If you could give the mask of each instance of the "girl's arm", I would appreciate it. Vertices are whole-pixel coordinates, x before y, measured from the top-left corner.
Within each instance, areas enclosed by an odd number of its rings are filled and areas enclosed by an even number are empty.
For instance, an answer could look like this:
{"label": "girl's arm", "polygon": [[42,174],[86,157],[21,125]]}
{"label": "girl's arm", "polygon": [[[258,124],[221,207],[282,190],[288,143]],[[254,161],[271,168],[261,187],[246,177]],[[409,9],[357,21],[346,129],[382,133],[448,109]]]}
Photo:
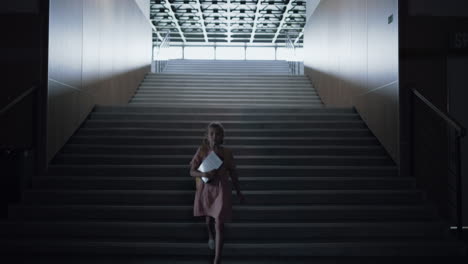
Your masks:
{"label": "girl's arm", "polygon": [[235,168],[230,171],[231,179],[235,189],[240,202],[240,204],[245,204],[245,198],[240,189],[240,185],[238,180],[237,171]]}
{"label": "girl's arm", "polygon": [[231,179],[234,187],[236,189],[237,195],[241,194],[240,186],[239,184],[237,170],[234,168],[230,170]]}
{"label": "girl's arm", "polygon": [[209,172],[204,173],[199,171],[192,167],[190,171],[190,175],[193,177],[205,177],[209,179],[212,179],[216,173],[216,170],[213,170]]}
{"label": "girl's arm", "polygon": [[233,156],[232,151],[229,151],[231,160],[231,165],[229,169],[230,173],[231,180],[235,189],[236,189],[237,196],[239,197],[241,204],[245,203],[245,199],[241,191],[239,182],[238,177],[237,171]]}

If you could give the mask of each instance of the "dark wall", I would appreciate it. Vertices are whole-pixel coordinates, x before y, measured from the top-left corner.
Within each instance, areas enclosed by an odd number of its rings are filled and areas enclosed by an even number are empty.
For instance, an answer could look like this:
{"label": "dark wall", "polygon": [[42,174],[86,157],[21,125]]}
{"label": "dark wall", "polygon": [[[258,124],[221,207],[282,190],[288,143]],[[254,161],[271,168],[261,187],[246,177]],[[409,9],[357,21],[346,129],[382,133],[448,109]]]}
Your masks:
{"label": "dark wall", "polygon": [[[41,82],[42,53],[44,46],[42,42],[44,31],[41,22],[42,17],[40,13],[39,1],[35,0],[23,1],[19,4],[13,1],[9,1],[1,4],[0,15],[0,26],[2,34],[2,40],[0,43],[0,53],[2,66],[2,84],[0,100],[0,109],[4,109],[8,105],[12,103],[22,95],[34,86],[37,87]],[[2,129],[0,129],[0,144],[4,147],[14,147],[31,148],[34,143],[34,135],[33,126],[35,93],[30,93],[20,102],[14,106],[7,112],[0,116],[0,121],[2,125]],[[18,122],[18,120],[24,120],[24,122]]]}
{"label": "dark wall", "polygon": [[[304,32],[304,71],[310,78],[325,104],[329,106],[348,107],[354,106],[370,128],[397,163],[399,162],[398,97],[398,0],[322,0],[307,22]],[[389,22],[390,15],[394,20]]]}
{"label": "dark wall", "polygon": [[[409,1],[400,1],[400,88],[401,150],[402,162],[401,167],[404,174],[415,175],[419,186],[427,191],[429,199],[437,204],[441,215],[453,223],[456,203],[455,198],[455,177],[453,171],[454,156],[450,154],[453,141],[451,137],[452,131],[438,116],[419,100],[411,95],[410,88],[414,88],[418,91],[444,113],[456,113],[455,117],[466,120],[467,107],[466,98],[461,100],[450,99],[451,89],[457,89],[458,96],[464,96],[459,84],[463,79],[461,71],[466,75],[466,55],[454,53],[450,48],[450,40],[453,32],[457,30],[468,32],[468,1],[431,1],[411,0]],[[465,186],[464,191],[465,209],[468,201],[468,190]],[[464,184],[466,187],[466,166],[464,176]],[[468,152],[468,148],[464,147],[464,156]],[[410,104],[414,98],[414,107]],[[468,223],[465,216],[465,226]]]}
{"label": "dark wall", "polygon": [[0,154],[1,216],[6,217],[6,204],[19,201],[22,186],[28,185],[33,173],[40,174],[45,168],[45,136],[46,132],[45,121],[45,106],[47,90],[47,46],[48,24],[48,1],[32,0],[22,1],[5,1],[0,4],[0,30],[2,37],[0,44],[0,63],[2,71],[1,77],[0,102]]}
{"label": "dark wall", "polygon": [[[448,101],[449,103],[449,114],[459,122],[464,128],[468,128],[468,111],[467,107],[468,91],[468,76],[467,72],[468,66],[468,52],[462,55],[453,54],[448,57],[448,75],[447,79],[449,95]],[[468,138],[464,137],[461,141],[461,146],[462,156],[461,160],[462,164],[461,168],[462,172],[463,205],[464,221],[464,225],[468,227]],[[454,160],[452,157],[449,161],[449,168],[452,168],[449,174],[449,186],[452,208],[450,211],[452,218],[455,211],[454,206],[456,203],[454,190],[456,189],[454,170]],[[452,142],[451,146],[452,154],[455,147]],[[467,22],[464,27],[468,28]]]}
{"label": "dark wall", "polygon": [[51,0],[50,17],[50,41],[48,116],[48,160],[50,161],[57,152],[77,129],[92,109],[95,104],[126,104],[131,97],[146,73],[150,70],[151,58],[151,46],[152,26],[134,0]]}

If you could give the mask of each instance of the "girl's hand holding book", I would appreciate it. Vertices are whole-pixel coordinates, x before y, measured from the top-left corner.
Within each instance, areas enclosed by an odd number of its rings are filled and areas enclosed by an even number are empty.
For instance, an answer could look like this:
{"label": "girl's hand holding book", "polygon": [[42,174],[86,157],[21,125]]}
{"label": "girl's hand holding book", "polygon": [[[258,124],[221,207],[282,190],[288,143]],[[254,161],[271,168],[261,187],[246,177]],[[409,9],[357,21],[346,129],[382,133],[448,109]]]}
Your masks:
{"label": "girl's hand holding book", "polygon": [[205,177],[211,180],[212,179],[216,176],[217,170],[213,170],[208,172],[203,173],[203,177]]}

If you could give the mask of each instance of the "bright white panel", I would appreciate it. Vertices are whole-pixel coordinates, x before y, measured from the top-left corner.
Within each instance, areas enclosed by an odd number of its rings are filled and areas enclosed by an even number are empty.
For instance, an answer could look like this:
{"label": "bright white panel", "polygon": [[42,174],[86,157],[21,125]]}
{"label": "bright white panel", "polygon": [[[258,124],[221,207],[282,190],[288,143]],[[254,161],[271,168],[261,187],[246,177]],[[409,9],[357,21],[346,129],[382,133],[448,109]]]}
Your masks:
{"label": "bright white panel", "polygon": [[216,59],[219,60],[244,60],[245,58],[245,52],[244,47],[217,47],[216,50]]}
{"label": "bright white panel", "polygon": [[288,60],[290,52],[289,51],[287,48],[281,47],[283,48],[277,48],[277,60]]}
{"label": "bright white panel", "polygon": [[294,50],[283,47],[277,49],[277,60],[299,61],[304,61],[304,55],[303,48],[296,48],[295,51],[292,51]]}
{"label": "bright white panel", "polygon": [[185,47],[184,56],[185,59],[214,59],[214,48],[212,47]]}
{"label": "bright white panel", "polygon": [[265,47],[248,47],[246,52],[246,56],[247,60],[275,60],[275,48]]}
{"label": "bright white panel", "polygon": [[178,59],[182,59],[182,47],[170,47],[162,49],[160,53],[158,53],[158,48],[155,47],[154,50],[154,60],[163,60]]}

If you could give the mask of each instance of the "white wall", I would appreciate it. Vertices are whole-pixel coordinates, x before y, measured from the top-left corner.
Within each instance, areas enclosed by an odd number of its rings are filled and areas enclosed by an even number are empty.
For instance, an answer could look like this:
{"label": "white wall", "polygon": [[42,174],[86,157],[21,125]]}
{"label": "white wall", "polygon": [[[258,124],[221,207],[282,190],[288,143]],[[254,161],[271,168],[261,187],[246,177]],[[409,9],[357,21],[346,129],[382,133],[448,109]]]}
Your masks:
{"label": "white wall", "polygon": [[49,76],[48,99],[48,160],[50,161],[86,118],[95,104],[107,105],[127,104],[144,77],[150,69],[152,28],[135,2],[127,0],[50,0],[49,41]]}
{"label": "white wall", "polygon": [[317,7],[321,0],[307,0],[306,3],[306,21],[309,21],[310,16],[312,15]]}
{"label": "white wall", "polygon": [[150,0],[135,0],[135,1],[142,11],[146,18],[150,19]]}
{"label": "white wall", "polygon": [[[395,161],[399,162],[399,127],[398,113],[399,109],[398,92],[399,87],[398,80],[398,0],[321,0],[318,6],[307,22],[304,32],[304,72],[311,80],[318,92],[322,100],[327,106],[338,107],[355,107],[366,123]],[[393,22],[389,23],[389,15],[393,15]]]}

